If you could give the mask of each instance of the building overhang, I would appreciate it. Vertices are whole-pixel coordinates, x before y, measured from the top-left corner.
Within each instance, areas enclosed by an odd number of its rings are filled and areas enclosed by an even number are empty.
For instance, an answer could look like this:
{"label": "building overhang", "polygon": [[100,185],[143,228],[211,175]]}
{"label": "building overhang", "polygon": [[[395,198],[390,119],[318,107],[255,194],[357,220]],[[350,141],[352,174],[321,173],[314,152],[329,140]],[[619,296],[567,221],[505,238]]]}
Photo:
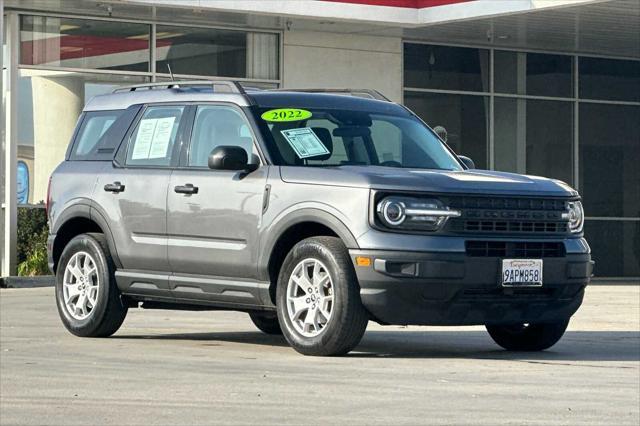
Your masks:
{"label": "building overhang", "polygon": [[242,29],[319,32],[338,34],[388,37],[451,44],[617,56],[625,58],[640,58],[640,0],[294,0],[231,1],[227,0],[105,0],[4,0],[6,9],[80,16],[138,20],[199,26],[216,26]]}
{"label": "building overhang", "polygon": [[448,22],[489,17],[574,6],[610,0],[436,0],[298,0],[294,1],[280,0],[242,1],[226,0],[207,1],[203,0],[119,0],[124,3],[165,7],[175,7],[204,10],[227,11],[302,18],[313,18],[341,20],[357,23],[368,23],[409,28]]}

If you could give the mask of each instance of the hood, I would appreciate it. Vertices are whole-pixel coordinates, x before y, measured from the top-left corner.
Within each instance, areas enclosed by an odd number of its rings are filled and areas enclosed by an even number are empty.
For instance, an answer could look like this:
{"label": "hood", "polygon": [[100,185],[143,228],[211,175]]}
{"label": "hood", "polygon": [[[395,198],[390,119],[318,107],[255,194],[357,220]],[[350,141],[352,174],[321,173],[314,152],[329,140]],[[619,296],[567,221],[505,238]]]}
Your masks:
{"label": "hood", "polygon": [[382,190],[410,191],[444,193],[549,196],[563,197],[579,195],[576,191],[564,182],[541,177],[494,171],[480,170],[449,171],[445,170],[406,169],[376,166],[304,167],[281,166],[281,176],[284,182],[353,187],[358,187]]}

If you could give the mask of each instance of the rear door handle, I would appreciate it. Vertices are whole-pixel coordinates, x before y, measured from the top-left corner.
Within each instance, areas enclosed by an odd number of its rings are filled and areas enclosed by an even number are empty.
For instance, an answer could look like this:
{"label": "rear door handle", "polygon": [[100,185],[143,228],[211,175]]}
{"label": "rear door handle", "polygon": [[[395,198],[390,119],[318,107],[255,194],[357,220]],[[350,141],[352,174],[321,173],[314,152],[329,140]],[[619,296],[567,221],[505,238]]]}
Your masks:
{"label": "rear door handle", "polygon": [[189,183],[181,186],[175,186],[174,189],[175,192],[181,194],[197,194],[198,192],[198,187],[195,186]]}
{"label": "rear door handle", "polygon": [[106,184],[104,187],[104,191],[110,192],[117,193],[123,192],[125,189],[125,185],[122,184],[118,181],[117,181],[110,184]]}

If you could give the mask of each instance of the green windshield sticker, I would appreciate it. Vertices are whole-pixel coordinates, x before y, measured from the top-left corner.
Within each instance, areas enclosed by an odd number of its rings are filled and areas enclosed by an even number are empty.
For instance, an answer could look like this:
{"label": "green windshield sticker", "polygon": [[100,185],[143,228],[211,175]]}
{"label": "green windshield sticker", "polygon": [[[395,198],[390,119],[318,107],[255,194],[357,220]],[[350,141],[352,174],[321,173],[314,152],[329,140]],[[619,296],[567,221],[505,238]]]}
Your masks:
{"label": "green windshield sticker", "polygon": [[299,121],[307,119],[312,117],[312,113],[309,111],[300,109],[281,108],[283,109],[277,109],[271,110],[264,112],[261,116],[262,119],[269,122],[282,122]]}
{"label": "green windshield sticker", "polygon": [[298,128],[296,129],[282,130],[281,133],[285,138],[293,149],[299,158],[303,159],[306,158],[330,154],[329,150],[325,146],[316,135],[311,128]]}

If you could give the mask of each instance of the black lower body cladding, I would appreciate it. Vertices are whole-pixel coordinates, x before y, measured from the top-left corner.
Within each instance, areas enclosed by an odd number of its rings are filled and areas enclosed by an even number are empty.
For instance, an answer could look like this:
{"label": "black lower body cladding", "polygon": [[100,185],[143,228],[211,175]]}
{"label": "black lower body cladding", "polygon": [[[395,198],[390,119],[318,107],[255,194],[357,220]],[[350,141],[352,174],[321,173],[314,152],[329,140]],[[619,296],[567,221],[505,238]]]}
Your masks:
{"label": "black lower body cladding", "polygon": [[[351,250],[350,254],[353,260],[361,291],[362,302],[374,319],[384,324],[411,325],[473,325],[531,323],[547,323],[568,319],[576,312],[582,302],[585,288],[591,277],[593,265],[589,254],[570,254],[556,258],[544,258],[542,287],[504,288],[500,282],[501,272],[501,257],[471,257],[464,253],[434,253]],[[360,255],[371,259],[371,266],[358,266],[354,259]]]}

